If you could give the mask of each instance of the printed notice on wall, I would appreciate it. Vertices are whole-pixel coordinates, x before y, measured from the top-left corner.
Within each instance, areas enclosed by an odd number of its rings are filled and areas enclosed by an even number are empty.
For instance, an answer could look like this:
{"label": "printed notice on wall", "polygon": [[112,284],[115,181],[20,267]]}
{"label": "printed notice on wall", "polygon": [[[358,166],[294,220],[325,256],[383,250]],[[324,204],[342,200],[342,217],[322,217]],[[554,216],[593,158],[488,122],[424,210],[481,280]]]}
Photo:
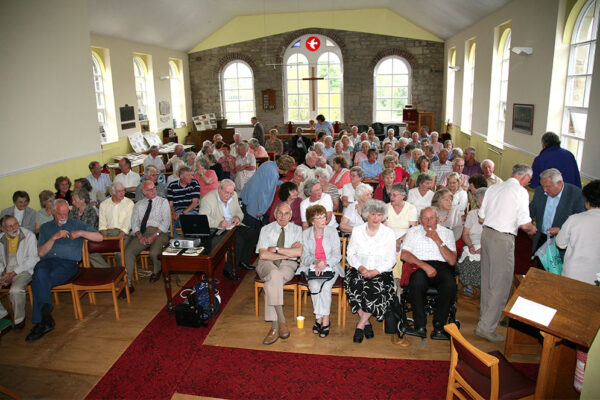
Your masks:
{"label": "printed notice on wall", "polygon": [[545,326],[549,325],[557,311],[557,310],[519,296],[510,311],[510,313],[520,316],[534,322]]}

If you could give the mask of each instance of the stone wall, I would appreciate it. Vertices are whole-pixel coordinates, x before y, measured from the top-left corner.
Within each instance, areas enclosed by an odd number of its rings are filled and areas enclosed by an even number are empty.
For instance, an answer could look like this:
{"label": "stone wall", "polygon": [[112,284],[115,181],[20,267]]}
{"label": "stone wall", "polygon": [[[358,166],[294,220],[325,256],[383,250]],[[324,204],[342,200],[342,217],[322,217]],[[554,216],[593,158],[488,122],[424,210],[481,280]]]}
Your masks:
{"label": "stone wall", "polygon": [[[285,130],[283,102],[283,66],[267,66],[266,64],[281,64],[286,47],[296,38],[307,33],[318,33],[331,37],[340,47],[343,55],[344,75],[344,125],[355,124],[369,125],[373,122],[373,71],[376,64],[383,57],[394,54],[404,57],[412,65],[412,103],[420,109],[434,112],[434,129],[439,128],[441,123],[443,88],[444,43],[348,31],[321,29],[314,28],[295,31],[193,53],[189,55],[189,62],[193,115],[211,112],[221,113],[222,109],[219,80],[220,69],[228,62],[235,59],[243,59],[253,68],[257,117],[268,130],[277,124],[281,132]],[[276,110],[262,110],[261,90],[274,89],[276,93]]]}

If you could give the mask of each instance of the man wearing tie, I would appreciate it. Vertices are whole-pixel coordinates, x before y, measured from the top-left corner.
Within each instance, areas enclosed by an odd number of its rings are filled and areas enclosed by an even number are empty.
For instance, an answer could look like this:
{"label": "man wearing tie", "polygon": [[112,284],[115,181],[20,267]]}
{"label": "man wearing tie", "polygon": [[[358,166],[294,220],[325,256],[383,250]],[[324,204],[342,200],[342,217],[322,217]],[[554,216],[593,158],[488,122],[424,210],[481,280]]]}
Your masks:
{"label": "man wearing tie", "polygon": [[[153,273],[150,278],[151,284],[160,278],[161,268],[161,263],[158,257],[169,240],[170,218],[170,209],[168,201],[164,198],[157,196],[157,191],[152,181],[143,181],[142,188],[144,199],[136,203],[133,209],[132,216],[132,235],[125,249],[125,259],[128,282],[130,288],[129,292],[133,293],[134,289],[132,281],[136,259],[140,252],[146,249],[150,248],[150,256],[153,266]],[[125,295],[121,296],[125,291],[121,291],[120,298],[124,298]]]}

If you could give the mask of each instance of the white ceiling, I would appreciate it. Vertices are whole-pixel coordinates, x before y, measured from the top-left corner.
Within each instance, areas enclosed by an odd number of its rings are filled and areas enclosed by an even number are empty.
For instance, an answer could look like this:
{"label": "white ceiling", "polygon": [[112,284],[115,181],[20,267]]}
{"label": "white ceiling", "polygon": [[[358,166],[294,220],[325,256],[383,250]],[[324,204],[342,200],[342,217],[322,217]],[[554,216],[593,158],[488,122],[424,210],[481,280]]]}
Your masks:
{"label": "white ceiling", "polygon": [[235,17],[245,15],[298,12],[382,8],[387,8],[443,39],[450,37],[508,3],[511,0],[87,0],[91,32],[97,34],[184,51],[188,51]]}

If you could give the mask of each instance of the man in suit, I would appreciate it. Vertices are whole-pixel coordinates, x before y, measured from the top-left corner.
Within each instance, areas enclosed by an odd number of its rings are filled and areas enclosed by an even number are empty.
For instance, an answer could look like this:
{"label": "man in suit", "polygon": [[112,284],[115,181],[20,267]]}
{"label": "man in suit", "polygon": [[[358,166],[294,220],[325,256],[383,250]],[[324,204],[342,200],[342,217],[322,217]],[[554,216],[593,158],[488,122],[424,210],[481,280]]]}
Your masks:
{"label": "man in suit", "polygon": [[258,121],[256,117],[252,117],[251,122],[253,126],[253,138],[256,138],[260,143],[260,145],[264,146],[265,142],[265,131],[263,125],[259,122]]}
{"label": "man in suit", "polygon": [[[535,218],[538,231],[534,237],[533,244],[533,253],[547,241],[547,235],[556,236],[567,219],[571,215],[586,211],[584,199],[580,188],[572,184],[564,182],[561,172],[555,168],[550,168],[542,172],[539,177],[540,185],[536,188],[534,196],[529,206],[531,218]],[[543,268],[538,258],[536,257],[538,267]],[[564,257],[564,251],[560,251],[561,257]]]}
{"label": "man in suit", "polygon": [[15,191],[12,198],[14,206],[9,207],[1,211],[0,217],[9,216],[14,216],[17,220],[20,226],[25,228],[35,233],[35,224],[36,212],[32,208],[28,207],[30,200],[28,193],[24,191]]}
{"label": "man in suit", "polygon": [[218,189],[210,192],[202,199],[200,209],[200,214],[206,215],[208,219],[210,227],[220,229],[231,229],[237,227],[235,234],[235,242],[236,266],[235,271],[231,262],[231,256],[228,257],[224,268],[223,275],[230,280],[238,280],[235,272],[238,266],[251,271],[255,268],[250,265],[251,257],[256,245],[259,235],[259,231],[246,226],[241,223],[244,215],[240,207],[237,194],[235,192],[235,183],[229,179],[225,179],[220,182]]}
{"label": "man in suit", "polygon": [[561,142],[559,136],[553,132],[546,132],[541,139],[542,149],[540,153],[534,160],[532,167],[534,176],[533,176],[529,186],[534,189],[540,185],[539,174],[544,171],[550,168],[556,168],[562,173],[564,183],[569,183],[581,188],[581,180],[578,165],[574,155],[568,150],[561,147]]}

